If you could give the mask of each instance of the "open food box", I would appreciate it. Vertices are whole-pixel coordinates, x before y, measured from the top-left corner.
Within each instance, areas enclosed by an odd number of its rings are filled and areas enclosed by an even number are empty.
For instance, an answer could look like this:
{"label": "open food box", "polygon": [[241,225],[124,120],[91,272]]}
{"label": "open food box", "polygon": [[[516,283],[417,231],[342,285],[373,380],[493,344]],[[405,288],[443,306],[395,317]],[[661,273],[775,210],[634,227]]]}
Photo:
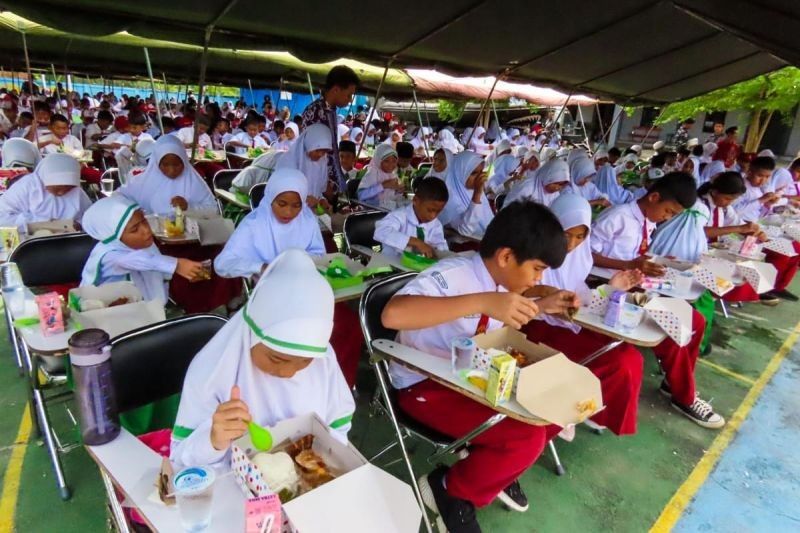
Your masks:
{"label": "open food box", "polygon": [[84,328],[98,328],[107,332],[112,338],[118,335],[146,325],[165,320],[165,313],[163,304],[158,301],[144,301],[141,293],[132,282],[122,281],[96,286],[87,286],[75,288],[69,291],[69,307],[73,310],[72,319]]}
{"label": "open food box", "polygon": [[604,408],[600,383],[596,376],[587,368],[570,361],[564,354],[543,344],[533,343],[521,332],[508,327],[504,327],[472,338],[478,348],[473,357],[472,366],[475,371],[490,373],[496,351],[507,354],[514,359],[513,379],[510,392],[521,406],[537,417],[563,427],[579,423]]}
{"label": "open food box", "polygon": [[233,221],[221,217],[216,211],[206,210],[189,210],[185,214],[184,231],[181,235],[168,234],[167,227],[173,220],[169,217],[158,215],[146,215],[147,219],[155,236],[161,241],[168,243],[181,243],[198,242],[203,246],[225,244],[232,234],[235,228]]}
{"label": "open food box", "polygon": [[376,255],[372,256],[366,266],[342,253],[330,253],[322,256],[312,257],[318,270],[327,280],[334,290],[338,290],[359,285],[369,278],[392,273],[393,269],[385,260]]}
{"label": "open food box", "polygon": [[710,253],[704,255],[701,259],[701,263],[695,271],[695,279],[704,287],[709,290],[717,296],[721,297],[734,289],[736,285],[742,282],[741,276],[737,275],[736,264],[732,261]]}
{"label": "open food box", "polygon": [[57,220],[32,223],[27,223],[27,231],[30,236],[35,237],[57,234],[73,233],[77,232],[74,221],[71,219],[61,219]]}
{"label": "open food box", "polygon": [[627,325],[635,328],[638,323],[632,322],[625,315],[630,313],[624,308],[632,306],[640,308],[638,322],[640,323],[646,314],[652,321],[680,346],[687,346],[691,339],[692,329],[692,306],[683,299],[658,296],[641,293],[621,293],[608,285],[602,285],[592,291],[592,296],[586,307],[590,313],[603,316],[605,324],[612,328],[620,327],[628,319]]}
{"label": "open food box", "polygon": [[[351,444],[342,442],[332,435],[330,428],[312,413],[280,422],[269,430],[276,445],[268,452],[257,452],[247,434],[232,445],[232,467],[238,484],[249,501],[275,493],[268,483],[287,485],[286,479],[293,476],[292,466],[298,478],[297,488],[288,495],[283,490],[283,532],[368,533],[382,532],[417,533],[421,522],[421,512],[410,486],[368,462]],[[290,465],[276,457],[263,458],[261,454],[273,455],[281,452],[294,457],[295,465]],[[259,465],[276,470],[266,472]],[[303,451],[306,457],[299,459]]]}

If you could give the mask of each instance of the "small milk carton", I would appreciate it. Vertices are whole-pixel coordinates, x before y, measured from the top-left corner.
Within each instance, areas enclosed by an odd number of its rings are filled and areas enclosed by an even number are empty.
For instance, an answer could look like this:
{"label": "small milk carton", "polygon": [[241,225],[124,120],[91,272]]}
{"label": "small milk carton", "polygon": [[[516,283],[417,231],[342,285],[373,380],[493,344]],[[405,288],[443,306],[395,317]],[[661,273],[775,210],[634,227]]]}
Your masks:
{"label": "small milk carton", "polygon": [[44,336],[48,336],[63,333],[65,329],[64,319],[62,314],[61,301],[57,292],[53,291],[48,293],[36,296],[35,300],[38,310],[41,330]]}
{"label": "small milk carton", "polygon": [[486,394],[486,399],[490,404],[495,406],[510,400],[515,375],[516,365],[516,361],[510,354],[494,351],[498,354],[492,357],[488,372],[488,380]]}
{"label": "small milk carton", "polygon": [[611,328],[616,328],[619,323],[626,297],[626,292],[622,291],[614,291],[609,299],[608,307],[607,308],[604,319],[604,323]]}
{"label": "small milk carton", "polygon": [[283,524],[283,518],[282,507],[278,495],[273,493],[265,496],[256,497],[247,499],[245,505],[246,520],[245,533],[281,533]]}

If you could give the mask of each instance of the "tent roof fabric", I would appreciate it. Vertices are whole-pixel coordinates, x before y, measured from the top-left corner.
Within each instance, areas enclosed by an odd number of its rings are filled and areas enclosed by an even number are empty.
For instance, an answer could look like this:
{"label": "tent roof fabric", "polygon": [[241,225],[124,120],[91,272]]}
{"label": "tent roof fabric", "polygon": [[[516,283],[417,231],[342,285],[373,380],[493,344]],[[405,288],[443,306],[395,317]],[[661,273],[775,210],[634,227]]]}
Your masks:
{"label": "tent roof fabric", "polygon": [[[163,71],[172,80],[195,80],[199,67],[202,47],[139,37],[125,33],[96,37],[70,34],[34,23],[11,13],[0,13],[0,65],[20,67],[22,39],[18,32],[25,31],[32,63],[46,67],[53,63],[60,72],[64,64],[73,72],[121,76],[144,76],[146,71],[142,47],[147,47],[157,78]],[[278,86],[282,77],[286,86],[307,91],[307,72],[313,81],[321,84],[332,65],[346,64],[357,72],[364,87],[376,90],[385,69],[342,58],[329,63],[306,63],[286,52],[238,51],[210,48],[206,77],[212,82],[244,85],[250,80],[257,86]],[[409,95],[413,85],[421,95],[484,99],[489,95],[494,78],[455,78],[433,71],[419,70],[412,76],[402,70],[390,68],[384,86],[384,95]],[[559,105],[564,103],[568,95],[550,89],[524,84],[513,84],[500,81],[492,94],[493,99],[506,99],[512,96],[538,105]],[[569,102],[588,105],[596,102],[592,98],[573,96]]]}
{"label": "tent roof fabric", "polygon": [[497,0],[450,0],[446,2],[407,0],[401,10],[392,11],[392,25],[385,24],[385,10],[376,7],[375,2],[313,0],[265,3],[258,0],[190,0],[118,2],[103,0],[37,1],[5,0],[3,4],[26,18],[72,33],[100,36],[125,31],[137,36],[202,45],[207,26],[214,25],[209,46],[223,49],[288,51],[305,61],[318,62],[344,56],[384,65],[391,58],[393,67],[435,68],[440,71],[487,75],[507,74],[509,81],[544,83],[558,88],[611,97],[622,103],[660,103],[684,99],[779,68],[800,59],[800,46],[795,38],[799,16],[797,3],[775,0],[600,0],[565,0],[543,4],[511,4]]}

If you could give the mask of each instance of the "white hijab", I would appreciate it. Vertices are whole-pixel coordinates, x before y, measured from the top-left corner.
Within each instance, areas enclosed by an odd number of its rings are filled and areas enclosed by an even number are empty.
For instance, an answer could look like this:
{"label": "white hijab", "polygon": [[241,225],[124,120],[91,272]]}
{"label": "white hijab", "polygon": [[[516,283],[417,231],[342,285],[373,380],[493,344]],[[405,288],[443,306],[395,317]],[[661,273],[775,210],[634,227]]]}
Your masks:
{"label": "white hijab", "polygon": [[[185,198],[190,209],[216,209],[217,205],[213,195],[203,179],[192,166],[189,162],[184,145],[175,135],[164,135],[157,140],[154,146],[147,166],[142,173],[134,177],[120,189],[119,193],[140,205],[145,212],[162,215],[172,214],[173,210],[171,203],[172,198],[178,196]],[[183,164],[183,171],[177,178],[171,179],[164,175],[158,166],[163,158],[170,154],[178,156]]]}
{"label": "white hijab", "polygon": [[[593,265],[590,241],[591,221],[591,208],[586,198],[568,192],[559,196],[550,206],[565,231],[578,226],[586,226],[588,233],[586,239],[567,255],[562,265],[557,269],[549,268],[543,273],[541,284],[576,292],[583,298],[589,292],[585,282]],[[564,327],[575,332],[579,331],[580,327],[549,315],[544,315],[544,320],[552,325]]]}
{"label": "white hijab", "polygon": [[[98,241],[92,251],[83,268],[81,286],[100,285],[102,274],[102,261],[109,252],[132,253],[138,251],[144,251],[156,255],[161,255],[155,244],[144,250],[134,250],[123,243],[120,239],[127,224],[141,206],[119,194],[98,201],[87,210],[83,218],[82,225],[85,232]],[[167,279],[162,273],[154,271],[131,271],[128,277],[141,292],[145,300],[159,300],[163,305],[167,303],[168,293],[165,283]]]}
{"label": "white hijab", "polygon": [[27,168],[32,169],[41,162],[41,154],[38,148],[32,142],[22,138],[12,138],[7,140],[2,147],[2,164],[4,168],[18,167],[22,166]]}
{"label": "white hijab", "polygon": [[560,196],[561,192],[549,193],[545,190],[545,186],[556,183],[562,183],[569,182],[570,177],[569,168],[565,161],[558,159],[552,159],[545,163],[536,171],[532,177],[526,179],[514,187],[509,193],[504,205],[506,206],[516,201],[525,200],[533,201],[541,204],[547,206],[551,204]]}
{"label": "white hijab", "polygon": [[[254,289],[248,302],[209,342],[192,361],[185,380],[171,445],[171,459],[181,464],[202,464],[224,460],[226,453],[209,451],[208,441],[211,427],[211,416],[221,402],[229,401],[232,387],[237,385],[254,421],[267,428],[292,417],[314,413],[327,425],[340,440],[345,441],[354,408],[354,402],[329,343],[333,325],[334,296],[331,287],[319,273],[310,257],[301,250],[290,249],[278,256],[269,266]],[[252,362],[251,347],[261,344],[282,354],[312,359],[311,364],[290,378],[282,378],[262,372]]]}
{"label": "white hijab", "polygon": [[284,168],[292,168],[301,171],[308,181],[308,194],[319,199],[327,189],[328,175],[328,157],[322,157],[316,162],[311,160],[307,154],[312,151],[321,149],[328,150],[333,149],[330,129],[325,124],[318,123],[309,126],[304,130],[277,164],[275,169]]}
{"label": "white hijab", "polygon": [[[480,156],[470,150],[455,155],[449,163],[445,180],[449,194],[449,199],[439,217],[442,224],[446,225],[459,219],[470,206],[472,202],[473,191],[466,188],[466,182],[470,175],[483,160]],[[481,194],[481,203],[478,206],[480,223],[479,233],[483,234],[494,216],[492,209],[485,194]]]}
{"label": "white hijab", "polygon": [[435,171],[432,164],[425,176],[425,178],[436,177],[444,181],[446,178],[447,170],[451,164],[454,153],[446,148],[439,148],[434,154],[440,150],[444,153],[446,161],[446,166],[444,170],[440,172]]}
{"label": "white hijab", "polygon": [[[91,202],[80,186],[80,166],[76,159],[69,155],[61,153],[55,153],[48,156],[39,163],[33,172],[22,177],[0,197],[0,225],[6,226],[25,227],[28,223],[67,219],[79,221]],[[57,196],[47,191],[46,186],[69,185],[75,187],[64,195]]]}
{"label": "white hijab", "polygon": [[[281,252],[291,248],[299,248],[310,252],[314,251],[320,254],[324,252],[324,246],[320,229],[317,219],[305,202],[308,192],[307,181],[301,172],[295,169],[282,168],[276,170],[269,179],[265,188],[263,200],[255,210],[244,218],[237,229],[251,227],[252,233],[258,239],[243,244],[256,253],[259,261],[270,264]],[[272,204],[276,197],[285,192],[291,192],[299,194],[303,206],[298,216],[288,223],[282,223],[274,215]],[[237,239],[232,237],[229,245],[237,245]]]}
{"label": "white hijab", "polygon": [[373,156],[370,161],[367,171],[360,181],[358,189],[360,190],[369,188],[382,183],[397,178],[394,172],[386,173],[381,168],[382,161],[389,157],[397,157],[397,151],[389,144],[384,143],[377,147]]}
{"label": "white hijab", "polygon": [[444,149],[449,151],[453,154],[463,151],[463,146],[458,142],[453,134],[450,130],[446,129],[442,129],[438,134],[439,146]]}
{"label": "white hijab", "polygon": [[364,132],[362,128],[358,127],[353,127],[350,131],[350,140],[357,144],[359,144],[363,135]]}

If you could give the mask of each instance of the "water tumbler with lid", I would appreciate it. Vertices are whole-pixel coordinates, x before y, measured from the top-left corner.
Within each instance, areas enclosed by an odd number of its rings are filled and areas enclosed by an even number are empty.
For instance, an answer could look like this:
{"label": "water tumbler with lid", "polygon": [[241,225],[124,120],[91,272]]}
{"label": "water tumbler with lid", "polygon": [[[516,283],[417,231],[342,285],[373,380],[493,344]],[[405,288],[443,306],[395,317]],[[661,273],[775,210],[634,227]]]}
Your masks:
{"label": "water tumbler with lid", "polygon": [[83,442],[88,445],[99,445],[107,443],[117,437],[120,431],[120,424],[111,373],[111,349],[109,336],[104,330],[92,328],[77,332],[71,336],[68,343],[80,417],[80,425]]}

